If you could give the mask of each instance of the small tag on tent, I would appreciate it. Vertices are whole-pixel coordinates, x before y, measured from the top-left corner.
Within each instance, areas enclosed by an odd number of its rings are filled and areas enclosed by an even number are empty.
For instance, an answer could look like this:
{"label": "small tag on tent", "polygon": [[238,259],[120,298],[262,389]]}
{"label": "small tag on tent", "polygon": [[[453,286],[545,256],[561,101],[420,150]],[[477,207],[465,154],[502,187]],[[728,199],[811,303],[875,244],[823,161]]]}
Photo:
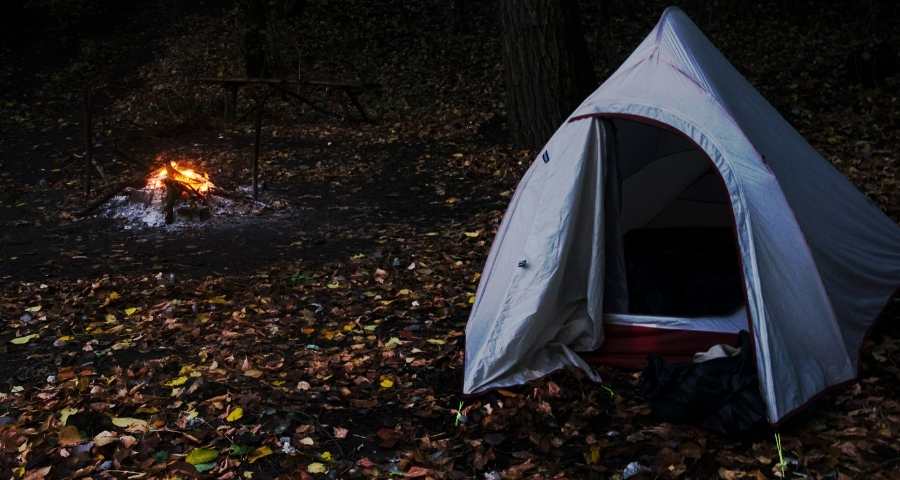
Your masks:
{"label": "small tag on tent", "polygon": [[550,159],[549,151],[544,151],[543,155],[542,153],[542,158],[544,162],[545,163],[549,163]]}

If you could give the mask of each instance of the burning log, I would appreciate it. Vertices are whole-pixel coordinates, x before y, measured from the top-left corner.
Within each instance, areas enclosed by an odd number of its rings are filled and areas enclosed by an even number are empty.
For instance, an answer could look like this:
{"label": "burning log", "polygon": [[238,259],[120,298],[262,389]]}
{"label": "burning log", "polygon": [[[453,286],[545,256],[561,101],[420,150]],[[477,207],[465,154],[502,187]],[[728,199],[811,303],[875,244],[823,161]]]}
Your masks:
{"label": "burning log", "polygon": [[[201,175],[188,168],[179,168],[176,162],[172,161],[165,164],[151,180],[154,187],[160,186],[165,188],[166,195],[163,205],[163,210],[167,224],[173,223],[175,219],[175,207],[179,199],[185,199],[193,202],[198,202],[205,204],[211,188],[215,187],[206,174]],[[192,206],[191,210],[200,211],[196,206]],[[208,206],[204,208],[208,213]]]}

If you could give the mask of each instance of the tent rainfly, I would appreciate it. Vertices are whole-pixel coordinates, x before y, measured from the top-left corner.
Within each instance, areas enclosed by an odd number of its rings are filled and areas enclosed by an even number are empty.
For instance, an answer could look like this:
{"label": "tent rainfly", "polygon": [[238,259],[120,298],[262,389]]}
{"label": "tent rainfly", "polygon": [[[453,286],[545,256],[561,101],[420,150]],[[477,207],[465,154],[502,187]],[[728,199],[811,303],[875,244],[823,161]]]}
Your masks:
{"label": "tent rainfly", "polygon": [[859,352],[866,333],[900,283],[900,229],[804,140],[802,136],[750,85],[681,10],[669,7],[654,28],[619,69],[577,108],[539,153],[517,187],[489,253],[466,330],[464,393],[470,394],[526,382],[566,366],[579,367],[599,381],[587,358],[627,365],[650,352],[687,356],[744,330],[751,332],[761,391],[771,423],[776,423],[827,388],[856,378]]}

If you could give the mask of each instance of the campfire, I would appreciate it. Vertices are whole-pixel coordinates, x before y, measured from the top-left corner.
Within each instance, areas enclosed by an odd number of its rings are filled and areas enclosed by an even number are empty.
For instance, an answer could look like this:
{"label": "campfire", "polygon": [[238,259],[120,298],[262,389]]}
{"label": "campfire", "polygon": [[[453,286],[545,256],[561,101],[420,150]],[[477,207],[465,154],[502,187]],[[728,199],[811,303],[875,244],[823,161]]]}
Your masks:
{"label": "campfire", "polygon": [[148,226],[153,227],[172,224],[179,220],[194,221],[207,219],[214,213],[225,213],[233,210],[234,200],[244,201],[240,196],[220,188],[211,181],[208,173],[202,171],[197,165],[193,165],[186,161],[165,160],[161,166],[151,171],[142,182],[144,186],[140,188],[125,187],[119,195],[112,197],[106,209],[109,216],[121,219],[135,226]]}
{"label": "campfire", "polygon": [[285,201],[277,200],[268,204],[255,199],[246,193],[248,186],[232,191],[215,184],[199,164],[182,158],[177,160],[158,157],[156,165],[160,165],[143,176],[139,176],[121,184],[107,195],[98,199],[106,216],[123,221],[125,229],[170,226],[178,228],[196,224],[212,218],[242,217],[261,214],[265,211],[282,210],[288,206]]}
{"label": "campfire", "polygon": [[200,174],[193,169],[179,166],[176,161],[171,161],[151,174],[148,180],[146,189],[160,190],[166,188],[168,183],[173,183],[178,184],[176,188],[189,191],[196,195],[206,195],[215,185],[210,181],[207,173]]}
{"label": "campfire", "polygon": [[165,217],[165,224],[172,224],[175,220],[176,212],[179,216],[193,218],[207,218],[210,213],[209,197],[216,192],[216,186],[210,181],[208,173],[200,173],[193,168],[181,165],[176,161],[167,161],[163,166],[151,173],[143,189],[132,192],[132,196],[146,204],[158,203]]}

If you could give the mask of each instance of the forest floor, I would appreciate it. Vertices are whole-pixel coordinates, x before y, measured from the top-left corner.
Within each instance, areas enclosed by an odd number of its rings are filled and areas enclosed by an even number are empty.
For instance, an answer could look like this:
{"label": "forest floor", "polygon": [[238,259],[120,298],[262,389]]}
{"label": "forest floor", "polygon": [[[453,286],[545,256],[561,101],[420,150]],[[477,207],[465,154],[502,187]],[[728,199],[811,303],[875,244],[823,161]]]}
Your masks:
{"label": "forest floor", "polygon": [[[247,90],[236,123],[221,121],[221,91],[191,82],[196,76],[234,73],[234,41],[230,13],[197,11],[157,24],[166,12],[150,11],[70,55],[42,64],[15,50],[0,50],[2,102],[0,164],[0,477],[51,478],[505,478],[622,478],[639,463],[643,472],[629,478],[771,478],[783,476],[772,433],[738,442],[691,426],[658,422],[638,393],[636,373],[601,367],[602,387],[573,372],[559,372],[529,385],[467,398],[461,395],[465,324],[487,250],[517,180],[531,161],[532,152],[509,146],[503,118],[503,85],[494,2],[473,2],[463,25],[453,29],[450,2],[350,2],[339,12],[320,0],[309,2],[302,35],[309,77],[378,81],[384,88],[363,101],[380,118],[375,124],[358,121],[334,91],[304,92],[341,114],[331,118],[282,100],[271,99],[264,123],[261,173],[265,203],[285,206],[230,220],[180,228],[129,229],[104,215],[76,216],[84,206],[79,120],[80,86],[87,77],[97,82],[96,151],[109,182],[145,171],[159,155],[188,159],[229,190],[247,185],[253,138],[251,104],[263,92]],[[778,12],[749,10],[694,18],[713,41],[820,151],[896,221],[900,215],[896,145],[900,145],[898,77],[872,87],[860,86],[845,64],[867,30],[824,8],[799,28]],[[893,300],[863,350],[860,380],[825,397],[780,428],[789,479],[900,478],[900,302]],[[600,24],[596,11],[585,8],[588,36],[600,75],[607,75],[654,25],[663,4],[649,4]]]}

